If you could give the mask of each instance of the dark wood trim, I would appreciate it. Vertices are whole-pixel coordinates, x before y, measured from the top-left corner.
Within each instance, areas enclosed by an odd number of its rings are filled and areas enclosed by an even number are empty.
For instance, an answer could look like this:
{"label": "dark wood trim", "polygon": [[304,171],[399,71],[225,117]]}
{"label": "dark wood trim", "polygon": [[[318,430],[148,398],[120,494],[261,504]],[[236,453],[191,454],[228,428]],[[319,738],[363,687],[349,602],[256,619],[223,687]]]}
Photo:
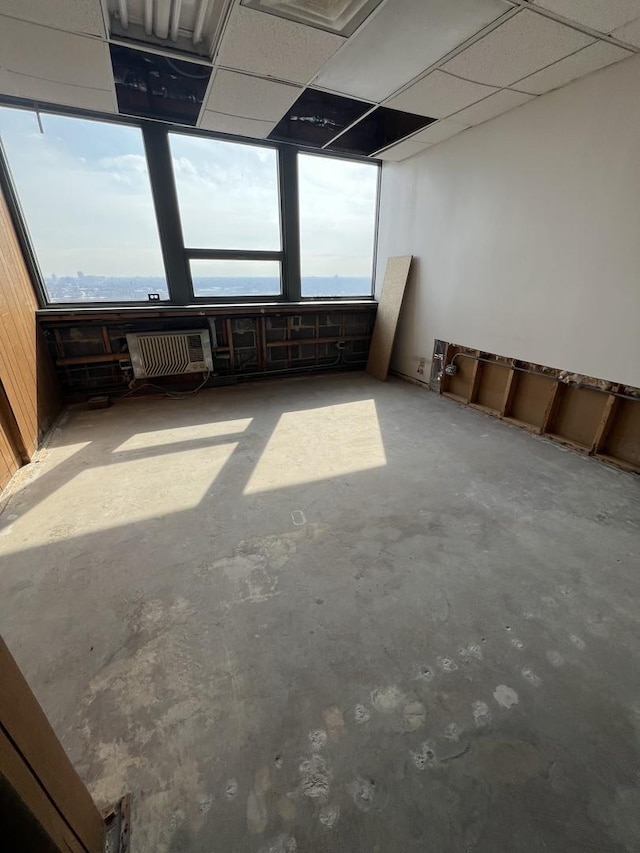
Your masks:
{"label": "dark wood trim", "polygon": [[[2,725],[0,723],[0,777],[11,792],[11,796],[25,808],[30,817],[29,821],[37,826],[54,849],[74,853],[86,853],[87,848],[83,846],[50,800]],[[3,827],[3,836],[7,830]],[[99,851],[94,847],[95,853]]]}
{"label": "dark wood trim", "polygon": [[61,842],[60,849],[91,853],[102,853],[105,830],[104,822],[87,789],[77,773],[27,682],[3,640],[0,637],[0,722],[4,735],[0,761],[0,768],[5,776],[9,775],[11,783],[46,830],[52,831],[69,844],[66,848]]}

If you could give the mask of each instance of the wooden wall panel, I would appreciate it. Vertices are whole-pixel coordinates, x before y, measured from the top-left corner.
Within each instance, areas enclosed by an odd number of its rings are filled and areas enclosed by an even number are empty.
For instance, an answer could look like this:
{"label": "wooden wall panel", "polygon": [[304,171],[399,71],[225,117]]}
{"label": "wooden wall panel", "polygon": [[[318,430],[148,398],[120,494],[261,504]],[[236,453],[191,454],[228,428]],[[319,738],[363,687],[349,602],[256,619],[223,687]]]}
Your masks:
{"label": "wooden wall panel", "polygon": [[478,388],[475,400],[481,406],[500,412],[502,405],[509,375],[509,368],[505,366],[496,364],[483,363],[482,368],[482,380]]}
{"label": "wooden wall panel", "polygon": [[18,469],[22,463],[16,450],[13,445],[9,431],[0,413],[0,491],[4,488],[13,475]]}
{"label": "wooden wall panel", "polygon": [[601,420],[607,397],[603,392],[581,388],[565,387],[555,417],[549,426],[549,432],[561,438],[565,438],[587,449],[591,447],[596,431]]}
{"label": "wooden wall panel", "polygon": [[514,396],[507,416],[521,422],[538,428],[542,427],[547,406],[554,388],[555,383],[553,379],[529,374],[520,373],[517,380],[517,392]]}
{"label": "wooden wall panel", "polygon": [[614,419],[608,434],[604,450],[605,454],[622,460],[640,470],[640,402],[621,399]]}
{"label": "wooden wall panel", "polygon": [[105,824],[86,787],[72,764],[35,696],[2,638],[0,636],[0,771],[60,851],[76,851],[80,853],[100,853],[104,850]]}
{"label": "wooden wall panel", "polygon": [[35,315],[37,302],[5,199],[0,194],[0,379],[28,459],[34,453],[41,438],[60,408],[60,397],[57,380],[48,350],[41,345],[39,351]]}
{"label": "wooden wall panel", "polygon": [[443,377],[443,381],[447,383],[442,387],[450,394],[464,402],[468,401],[472,386],[476,368],[476,362],[470,358],[462,357],[455,358],[456,353],[460,350],[451,347],[447,353],[446,359],[448,363],[453,362],[457,368],[456,375]]}

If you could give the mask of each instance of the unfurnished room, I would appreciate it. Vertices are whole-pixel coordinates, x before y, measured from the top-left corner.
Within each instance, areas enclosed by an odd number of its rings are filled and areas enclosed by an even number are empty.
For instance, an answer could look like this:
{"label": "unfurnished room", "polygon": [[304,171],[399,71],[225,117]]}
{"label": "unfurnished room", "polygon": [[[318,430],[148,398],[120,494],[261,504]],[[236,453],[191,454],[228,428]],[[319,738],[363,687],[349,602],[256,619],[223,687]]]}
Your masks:
{"label": "unfurnished room", "polygon": [[24,853],[638,853],[640,842],[640,0],[0,0],[0,850]]}

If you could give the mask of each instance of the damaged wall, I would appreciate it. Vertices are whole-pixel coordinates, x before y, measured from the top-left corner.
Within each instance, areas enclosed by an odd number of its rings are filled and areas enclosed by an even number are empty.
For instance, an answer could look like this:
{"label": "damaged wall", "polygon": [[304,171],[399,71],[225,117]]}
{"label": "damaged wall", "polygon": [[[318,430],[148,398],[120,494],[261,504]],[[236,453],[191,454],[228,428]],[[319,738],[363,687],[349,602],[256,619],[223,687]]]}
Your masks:
{"label": "damaged wall", "polygon": [[640,241],[637,229],[640,218],[640,113],[637,102],[640,85],[640,57],[634,57],[530,102],[509,113],[440,144],[407,161],[383,166],[377,280],[381,283],[387,256],[414,253],[414,268],[405,299],[392,367],[414,378],[427,380],[416,373],[420,357],[430,361],[434,340],[462,341],[472,347],[640,387],[640,284]]}
{"label": "damaged wall", "polygon": [[[351,306],[335,304],[321,307],[316,303],[295,306],[277,305],[266,307],[220,307],[192,309],[124,309],[120,311],[85,310],[80,311],[46,310],[40,312],[40,325],[48,342],[62,388],[67,399],[83,399],[96,394],[120,395],[128,392],[133,377],[126,336],[130,332],[196,329],[210,329],[214,368],[207,384],[213,386],[249,378],[307,371],[362,369],[366,364],[376,308],[371,302]],[[164,377],[154,381],[162,386],[176,385],[191,388],[200,383],[200,375],[187,374],[182,376]]]}

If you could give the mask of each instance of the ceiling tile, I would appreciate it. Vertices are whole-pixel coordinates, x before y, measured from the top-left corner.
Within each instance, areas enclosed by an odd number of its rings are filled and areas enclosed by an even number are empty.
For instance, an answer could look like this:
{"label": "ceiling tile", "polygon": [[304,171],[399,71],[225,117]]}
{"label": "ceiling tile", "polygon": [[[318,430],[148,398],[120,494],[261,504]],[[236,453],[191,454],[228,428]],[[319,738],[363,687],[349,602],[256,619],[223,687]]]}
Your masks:
{"label": "ceiling tile", "polygon": [[241,6],[236,6],[224,35],[217,63],[228,68],[249,72],[290,82],[305,84],[319,71],[333,54],[345,41],[342,37]]}
{"label": "ceiling tile", "polygon": [[84,87],[80,85],[74,85],[53,82],[35,77],[16,74],[5,69],[0,69],[0,90],[5,94],[32,100],[72,107],[113,113],[117,112],[115,94],[113,90],[103,90]]}
{"label": "ceiling tile", "polygon": [[70,32],[95,35],[104,37],[106,35],[100,0],[63,0],[63,2],[54,2],[43,0],[0,0],[0,13],[4,15]]}
{"label": "ceiling tile", "polygon": [[445,119],[435,123],[413,136],[410,141],[415,142],[424,142],[430,144],[436,144],[450,138],[468,128],[470,125],[466,123],[459,123],[449,119]]}
{"label": "ceiling tile", "polygon": [[535,94],[541,94],[564,85],[587,74],[633,55],[632,53],[602,41],[599,41],[514,84],[518,90]]}
{"label": "ceiling tile", "polygon": [[516,15],[445,64],[442,69],[470,80],[496,86],[506,86],[592,43],[594,39],[579,32],[526,9]]}
{"label": "ceiling tile", "polygon": [[174,122],[194,126],[198,122],[212,73],[211,66],[167,57],[161,54],[128,47],[115,43],[109,45],[119,112],[122,114]]}
{"label": "ceiling tile", "polygon": [[439,71],[434,71],[388,102],[388,106],[399,109],[434,117],[446,117],[459,110],[497,91],[495,87],[486,86],[468,81]]}
{"label": "ceiling tile", "polygon": [[634,46],[640,47],[640,18],[620,28],[613,31],[612,35],[622,41]]}
{"label": "ceiling tile", "polygon": [[370,103],[308,87],[281,119],[269,138],[316,147],[322,147],[359,119],[375,105]]}
{"label": "ceiling tile", "polygon": [[501,0],[392,0],[375,13],[318,75],[314,83],[331,90],[373,101],[382,101],[400,88],[465,40],[512,8]]}
{"label": "ceiling tile", "polygon": [[400,143],[375,156],[383,161],[399,162],[424,151],[430,146],[426,144],[415,143],[410,140]]}
{"label": "ceiling tile", "polygon": [[434,119],[396,110],[381,106],[366,115],[358,122],[327,146],[327,150],[370,155],[410,136],[434,121]]}
{"label": "ceiling tile", "polygon": [[45,81],[82,86],[89,89],[113,90],[113,79],[107,43],[94,38],[64,32],[10,18],[0,17],[0,65],[15,73],[39,78]]}
{"label": "ceiling tile", "polygon": [[203,129],[264,140],[275,126],[275,122],[269,121],[263,121],[227,115],[208,110],[204,110],[199,125]]}
{"label": "ceiling tile", "polygon": [[640,0],[534,0],[535,5],[540,6],[590,28],[607,33],[635,19],[640,17]]}
{"label": "ceiling tile", "polygon": [[302,92],[300,87],[220,69],[216,74],[205,109],[229,115],[272,122],[277,122]]}
{"label": "ceiling tile", "polygon": [[503,90],[461,111],[454,116],[454,120],[471,125],[477,125],[519,106],[530,100],[535,96],[509,90]]}

